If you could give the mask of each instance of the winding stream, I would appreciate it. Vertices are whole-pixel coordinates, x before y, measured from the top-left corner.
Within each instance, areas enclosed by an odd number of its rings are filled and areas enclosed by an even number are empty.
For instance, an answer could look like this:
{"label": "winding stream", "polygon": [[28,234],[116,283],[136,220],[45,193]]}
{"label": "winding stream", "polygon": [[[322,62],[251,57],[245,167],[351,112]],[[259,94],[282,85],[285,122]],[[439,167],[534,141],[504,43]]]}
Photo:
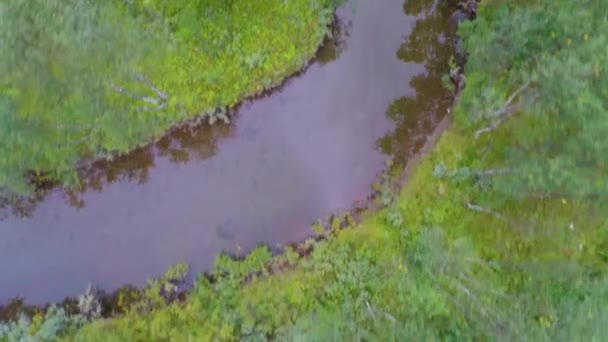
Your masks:
{"label": "winding stream", "polygon": [[453,25],[443,11],[435,10],[435,1],[371,0],[353,0],[338,11],[339,23],[335,37],[322,48],[315,63],[268,96],[244,103],[237,110],[232,124],[177,131],[151,146],[137,150],[114,161],[97,163],[83,174],[84,189],[76,194],[57,190],[40,198],[5,206],[5,216],[0,223],[0,301],[18,296],[33,304],[58,300],[81,293],[89,282],[108,290],[127,284],[143,285],[147,277],[159,275],[176,262],[189,262],[194,272],[208,270],[218,252],[244,253],[260,243],[285,243],[303,239],[311,233],[310,226],[315,220],[351,207],[355,202],[366,199],[387,158],[394,157],[402,163],[424,143],[424,138],[442,118],[450,101],[450,94],[441,86],[441,76],[447,72],[447,61],[454,43]]}

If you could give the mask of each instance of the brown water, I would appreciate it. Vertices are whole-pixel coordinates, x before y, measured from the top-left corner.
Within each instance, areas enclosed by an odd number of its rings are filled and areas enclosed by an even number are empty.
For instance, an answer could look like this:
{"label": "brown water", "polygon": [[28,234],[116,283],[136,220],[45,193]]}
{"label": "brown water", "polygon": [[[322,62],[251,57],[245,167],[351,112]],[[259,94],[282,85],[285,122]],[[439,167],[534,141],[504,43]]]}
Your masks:
{"label": "brown water", "polygon": [[83,175],[85,186],[82,192],[70,194],[58,190],[40,198],[13,204],[0,225],[0,300],[18,296],[26,298],[29,303],[39,303],[81,293],[89,282],[107,290],[129,283],[143,285],[147,277],[159,275],[176,262],[189,262],[195,272],[209,270],[216,255],[223,250],[235,253],[239,245],[244,253],[260,243],[285,243],[302,239],[311,234],[310,226],[316,219],[350,208],[354,202],[367,197],[386,159],[393,156],[401,163],[424,142],[424,138],[440,120],[450,102],[450,96],[441,85],[440,77],[447,71],[447,61],[454,38],[453,28],[443,12],[434,9],[434,1],[372,0],[354,0],[338,11],[340,21],[339,34],[320,51],[318,61],[270,95],[242,105],[238,110],[232,124],[177,131],[157,143],[108,163],[98,163]]}

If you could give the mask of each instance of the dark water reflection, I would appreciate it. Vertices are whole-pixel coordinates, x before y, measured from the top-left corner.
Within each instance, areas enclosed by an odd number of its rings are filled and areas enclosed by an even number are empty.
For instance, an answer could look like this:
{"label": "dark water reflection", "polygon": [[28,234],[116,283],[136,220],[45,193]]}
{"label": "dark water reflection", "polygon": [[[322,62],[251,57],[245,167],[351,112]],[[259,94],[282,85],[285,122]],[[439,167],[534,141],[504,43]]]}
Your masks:
{"label": "dark water reflection", "polygon": [[385,114],[396,124],[393,131],[379,139],[377,144],[384,153],[394,156],[394,160],[401,166],[424,145],[427,137],[444,117],[453,100],[453,94],[445,88],[441,78],[449,72],[449,58],[455,54],[454,48],[457,42],[456,29],[456,23],[449,18],[455,9],[455,1],[443,0],[436,1],[420,0],[405,1],[403,8],[405,13],[418,18],[411,33],[399,48],[397,52],[398,58],[406,62],[424,63],[424,72],[413,77],[410,81],[410,86],[416,90],[415,96],[405,95],[392,102]]}
{"label": "dark water reflection", "polygon": [[89,281],[107,290],[129,283],[141,285],[147,277],[157,275],[176,262],[189,262],[195,271],[208,270],[218,252],[225,250],[234,253],[239,245],[245,251],[262,242],[284,243],[305,238],[310,232],[309,225],[318,218],[349,208],[356,201],[366,198],[386,159],[393,157],[403,163],[423,142],[425,137],[441,119],[451,98],[441,84],[455,37],[445,11],[437,9],[434,1],[372,0],[355,0],[339,11],[340,25],[334,37],[319,53],[319,61],[271,95],[244,104],[239,108],[231,125],[220,124],[176,131],[156,143],[109,162],[97,162],[83,173],[83,190],[78,192],[54,191],[44,196],[0,202],[7,215],[0,223],[0,300],[16,296],[24,297],[33,304],[80,293]]}
{"label": "dark water reflection", "polygon": [[320,64],[326,64],[337,59],[341,52],[347,48],[346,43],[352,29],[352,21],[335,15],[334,20],[334,25],[330,33],[323,43],[323,44],[316,56],[316,62]]}

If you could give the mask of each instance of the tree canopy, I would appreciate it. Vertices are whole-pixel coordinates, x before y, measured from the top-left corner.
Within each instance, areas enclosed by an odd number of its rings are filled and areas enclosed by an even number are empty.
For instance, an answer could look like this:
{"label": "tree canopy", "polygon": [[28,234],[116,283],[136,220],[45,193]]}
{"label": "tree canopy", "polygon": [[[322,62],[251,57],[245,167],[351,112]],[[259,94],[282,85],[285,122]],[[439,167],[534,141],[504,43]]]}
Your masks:
{"label": "tree canopy", "polygon": [[[466,92],[460,102],[461,112],[467,115],[464,120],[481,126],[474,136],[500,149],[503,158],[495,161],[496,167],[510,171],[495,179],[494,184],[499,197],[518,199],[529,197],[558,196],[571,199],[591,198],[605,201],[608,193],[608,142],[605,138],[608,134],[608,78],[604,76],[608,67],[608,56],[606,52],[608,25],[606,20],[608,9],[602,0],[590,0],[575,2],[564,0],[541,0],[525,6],[499,1],[485,7],[477,20],[462,25],[461,32],[464,37],[464,46],[469,55],[467,64],[468,84],[479,92]],[[504,123],[510,125],[508,137],[497,137],[492,133]],[[515,115],[518,120],[506,120]]]}

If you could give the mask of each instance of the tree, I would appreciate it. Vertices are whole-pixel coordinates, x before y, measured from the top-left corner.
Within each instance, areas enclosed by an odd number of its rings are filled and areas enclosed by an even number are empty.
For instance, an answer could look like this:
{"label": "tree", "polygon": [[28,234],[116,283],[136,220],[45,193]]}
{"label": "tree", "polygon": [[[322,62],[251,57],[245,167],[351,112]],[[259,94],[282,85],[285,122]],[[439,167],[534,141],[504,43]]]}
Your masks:
{"label": "tree", "polygon": [[[531,197],[559,196],[563,198],[605,200],[608,193],[608,119],[608,78],[601,76],[608,68],[608,57],[605,50],[608,28],[605,18],[608,12],[604,2],[599,0],[588,0],[583,3],[564,0],[543,0],[527,6],[517,5],[501,1],[486,5],[476,21],[462,25],[461,33],[464,37],[464,45],[469,55],[467,66],[468,85],[478,93],[464,91],[460,104],[460,113],[467,115],[460,121],[482,126],[476,131],[475,137],[491,143],[503,157],[497,163],[502,168],[510,170],[493,181],[494,199],[519,199]],[[509,126],[508,135],[494,132],[507,121]],[[516,115],[517,120],[507,120]]]}

